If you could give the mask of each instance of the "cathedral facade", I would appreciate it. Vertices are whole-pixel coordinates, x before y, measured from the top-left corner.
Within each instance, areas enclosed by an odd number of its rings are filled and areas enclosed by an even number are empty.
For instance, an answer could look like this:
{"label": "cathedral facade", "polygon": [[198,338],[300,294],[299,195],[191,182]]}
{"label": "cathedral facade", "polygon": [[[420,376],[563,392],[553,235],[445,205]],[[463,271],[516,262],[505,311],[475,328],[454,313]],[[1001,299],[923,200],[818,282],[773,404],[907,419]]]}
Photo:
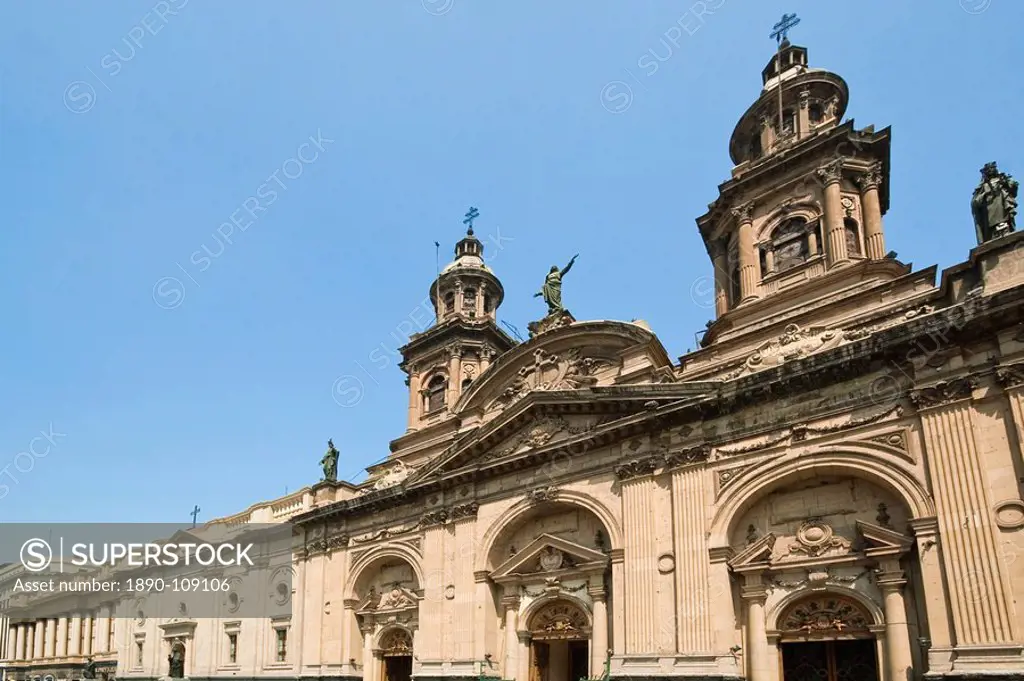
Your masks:
{"label": "cathedral facade", "polygon": [[522,343],[505,334],[496,319],[505,292],[471,227],[430,289],[437,322],[402,348],[409,392],[407,429],[362,485],[330,480],[216,523],[288,522],[293,525],[291,616],[272,620],[219,617],[172,623],[83,615],[45,620],[20,615],[8,621],[4,666],[14,679],[75,678],[87,654],[108,664],[110,676],[150,680],[167,674],[167,655],[181,651],[185,676],[194,679],[274,677],[390,681],[455,677],[551,681],[628,677],[821,681],[904,681],[925,678],[1024,678],[1024,502],[1020,496],[1024,470],[1024,234],[1004,229],[936,278],[935,267],[915,272],[886,250],[883,218],[889,206],[890,129],[859,128],[844,118],[849,90],[839,75],[809,66],[806,49],[785,43],[762,73],[762,92],[738,122],[728,149],[736,167],[697,224],[714,272],[716,316],[696,351],[674,360],[644,322],[577,321],[545,287],[550,312]]}

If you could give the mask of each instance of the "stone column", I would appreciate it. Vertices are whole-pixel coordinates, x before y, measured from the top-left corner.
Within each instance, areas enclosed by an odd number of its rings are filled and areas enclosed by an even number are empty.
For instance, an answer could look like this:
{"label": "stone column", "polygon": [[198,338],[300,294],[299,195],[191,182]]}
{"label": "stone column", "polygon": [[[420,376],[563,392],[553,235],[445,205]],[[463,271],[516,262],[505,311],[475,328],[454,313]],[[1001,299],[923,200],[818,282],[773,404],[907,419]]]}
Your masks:
{"label": "stone column", "polygon": [[417,365],[413,364],[408,366],[409,374],[406,383],[409,389],[408,420],[408,431],[415,430],[420,418],[420,410],[422,402],[421,388],[420,384],[421,378]]}
{"label": "stone column", "polygon": [[489,347],[483,347],[480,352],[480,372],[481,374],[486,371],[490,364],[492,358],[493,352]]}
{"label": "stone column", "polygon": [[371,625],[362,629],[364,643],[363,648],[362,662],[363,666],[363,681],[374,681],[375,674],[376,662],[373,650],[373,629]]}
{"label": "stone column", "polygon": [[55,657],[56,651],[57,620],[53,618],[46,620],[46,632],[44,652],[44,656],[47,658],[51,658]]}
{"label": "stone column", "polygon": [[937,511],[939,535],[942,539],[941,554],[947,579],[956,641],[960,645],[1009,645],[1016,640],[1012,606],[993,516],[986,472],[975,436],[976,430],[971,402],[975,379],[966,377],[911,391],[911,399],[919,411],[928,459],[931,464],[928,469]]}
{"label": "stone column", "polygon": [[[475,587],[475,606],[473,626],[474,654],[475,659],[483,660],[488,652],[488,645],[493,642],[487,639],[487,622],[493,622],[498,614],[494,608],[489,580],[489,572],[485,570],[473,571]],[[507,648],[505,654],[506,659],[508,655]],[[503,678],[513,678],[507,675]],[[514,665],[510,670],[515,671]]]}
{"label": "stone column", "polygon": [[454,310],[455,314],[460,315],[462,314],[464,302],[463,283],[461,279],[457,279],[455,286],[455,305]]}
{"label": "stone column", "polygon": [[713,629],[711,619],[711,608],[732,593],[717,594],[713,592],[709,573],[710,565],[708,550],[706,517],[708,502],[705,481],[706,473],[701,468],[690,466],[675,470],[671,473],[674,536],[676,611],[677,620],[675,649],[681,653],[712,652]]}
{"label": "stone column", "polygon": [[5,660],[15,660],[17,655],[17,638],[18,626],[14,624],[10,624],[8,627],[8,635]]}
{"label": "stone column", "polygon": [[447,348],[449,363],[448,398],[447,402],[449,411],[455,406],[461,392],[461,348],[456,345],[452,345]]}
{"label": "stone column", "polygon": [[810,132],[809,103],[810,90],[801,90],[798,95],[797,134],[799,140],[808,136]]}
{"label": "stone column", "polygon": [[530,677],[530,658],[531,636],[529,632],[521,632],[518,637],[519,644],[518,647],[518,671],[515,677],[516,681],[529,681]]}
{"label": "stone column", "polygon": [[84,630],[82,650],[82,655],[91,655],[93,651],[93,621],[92,612],[84,614],[84,623],[83,621]]}
{"label": "stone column", "polygon": [[520,652],[518,642],[518,612],[520,601],[519,596],[504,596],[502,600],[505,618],[505,663],[503,669],[504,679],[514,679],[518,669]]}
{"label": "stone column", "polygon": [[93,652],[107,652],[108,648],[108,636],[111,610],[111,606],[107,604],[103,604],[98,611],[95,626]]}
{"label": "stone column", "polygon": [[848,262],[849,258],[847,250],[840,188],[842,173],[842,164],[840,159],[836,159],[815,170],[816,175],[823,185],[824,201],[824,222],[823,226],[826,260],[829,267]]}
{"label": "stone column", "polygon": [[609,552],[612,574],[612,592],[614,596],[612,602],[612,628],[611,633],[612,647],[615,655],[625,655],[625,604],[622,596],[625,592],[625,566],[624,549],[618,548]]}
{"label": "stone column", "polygon": [[742,589],[742,594],[746,607],[747,643],[745,652],[747,659],[747,680],[752,681],[770,681],[774,678],[771,674],[769,648],[766,630],[765,613],[764,609],[767,592],[760,573],[748,573],[746,577],[746,582]]}
{"label": "stone column", "polygon": [[770,152],[774,145],[776,136],[773,126],[772,118],[769,114],[762,113],[759,118],[761,141],[761,146],[762,154],[766,155]]}
{"label": "stone column", "polygon": [[884,258],[886,253],[885,249],[879,193],[879,187],[882,178],[880,165],[874,164],[872,168],[859,177],[857,181],[860,190],[861,206],[864,225],[865,253],[868,258],[876,260]]}
{"label": "stone column", "polygon": [[16,625],[16,636],[15,654],[14,659],[19,660],[26,660],[26,641],[27,625],[23,623]]}
{"label": "stone column", "polygon": [[71,619],[71,629],[68,653],[69,656],[77,656],[81,654],[82,618],[81,614],[75,613]]}
{"label": "stone column", "polygon": [[657,549],[654,522],[654,497],[657,493],[656,484],[652,475],[658,464],[654,458],[646,458],[629,465],[617,467],[616,473],[621,482],[624,536],[631,538],[626,550],[625,575],[625,593],[616,592],[616,603],[620,593],[630,606],[625,613],[626,654],[652,654],[658,651],[658,619],[651,614],[658,611],[657,586]]}
{"label": "stone column", "polygon": [[56,655],[58,658],[67,656],[68,630],[69,621],[67,617],[61,617],[58,621],[56,638]]}
{"label": "stone column", "polygon": [[759,280],[759,260],[754,243],[754,239],[752,219],[753,203],[748,202],[732,209],[732,214],[738,225],[737,237],[738,241],[738,247],[740,290],[739,305],[757,298],[757,288]]}
{"label": "stone column", "polygon": [[711,255],[714,271],[715,307],[716,317],[722,317],[728,310],[728,297],[729,281],[727,248],[721,241],[709,243],[709,254]]}
{"label": "stone column", "polygon": [[486,315],[484,302],[487,289],[487,285],[486,282],[481,282],[478,288],[476,302],[476,317],[479,319],[483,319]]}
{"label": "stone column", "polygon": [[599,584],[588,587],[588,592],[592,600],[593,616],[593,625],[591,647],[591,663],[590,678],[600,677],[603,673],[604,666],[608,653],[608,622],[605,586]]}
{"label": "stone column", "polygon": [[47,621],[44,620],[37,620],[32,626],[32,659],[43,659],[43,643],[46,639],[43,627]]}
{"label": "stone column", "polygon": [[884,599],[886,664],[890,681],[910,681],[909,673],[913,666],[910,648],[910,639],[905,606],[902,589],[906,583],[897,558],[886,561],[882,567],[883,571],[876,580]]}
{"label": "stone column", "polygon": [[26,659],[36,659],[39,657],[36,653],[36,642],[37,638],[36,633],[36,628],[37,624],[34,622],[25,626],[27,630],[26,637]]}

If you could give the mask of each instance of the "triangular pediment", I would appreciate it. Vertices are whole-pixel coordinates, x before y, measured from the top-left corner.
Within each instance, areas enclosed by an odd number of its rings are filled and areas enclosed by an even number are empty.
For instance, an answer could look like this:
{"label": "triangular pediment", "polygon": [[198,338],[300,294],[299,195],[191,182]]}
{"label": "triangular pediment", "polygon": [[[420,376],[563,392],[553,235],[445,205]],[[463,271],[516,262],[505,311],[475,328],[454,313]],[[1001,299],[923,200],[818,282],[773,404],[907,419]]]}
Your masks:
{"label": "triangular pediment", "polygon": [[544,533],[503,563],[492,573],[491,578],[495,581],[517,580],[525,576],[554,576],[573,571],[590,571],[603,568],[610,560],[606,554],[554,535]]}
{"label": "triangular pediment", "polygon": [[874,557],[901,554],[909,550],[913,543],[912,538],[889,528],[858,520],[856,524],[858,531],[864,539],[867,545],[864,551],[865,556]]}
{"label": "triangular pediment", "polygon": [[770,564],[777,537],[772,533],[768,533],[750,544],[743,550],[734,556],[729,562],[730,567],[735,571],[739,571],[764,569]]}

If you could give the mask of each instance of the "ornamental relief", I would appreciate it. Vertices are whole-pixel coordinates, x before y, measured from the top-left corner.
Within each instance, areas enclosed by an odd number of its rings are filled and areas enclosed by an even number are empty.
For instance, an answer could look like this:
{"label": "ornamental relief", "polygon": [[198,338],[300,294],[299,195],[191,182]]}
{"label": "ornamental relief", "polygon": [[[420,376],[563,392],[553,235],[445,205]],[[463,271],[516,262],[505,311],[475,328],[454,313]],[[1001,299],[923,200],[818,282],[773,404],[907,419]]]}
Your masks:
{"label": "ornamental relief", "polygon": [[545,446],[556,439],[563,439],[588,432],[595,427],[595,422],[576,420],[570,421],[561,416],[545,417],[531,423],[507,440],[503,442],[481,456],[481,460],[488,461],[530,451]]}
{"label": "ornamental relief", "polygon": [[497,399],[488,406],[487,411],[507,408],[533,390],[549,391],[554,390],[573,390],[598,384],[596,373],[616,365],[616,359],[585,356],[579,348],[573,348],[558,354],[548,352],[541,347],[533,352],[532,361],[520,368],[516,375]]}
{"label": "ornamental relief", "polygon": [[788,324],[781,335],[763,343],[752,353],[746,359],[740,367],[722,377],[723,380],[733,380],[747,374],[778,366],[788,361],[806,356],[838,346],[847,338],[844,331],[836,329],[826,329],[816,328],[805,330],[794,324]]}
{"label": "ornamental relief", "polygon": [[796,634],[808,636],[827,636],[839,634],[867,633],[873,621],[871,617],[860,604],[848,598],[832,595],[822,595],[803,600],[788,609],[779,619],[778,629],[784,634]]}
{"label": "ornamental relief", "polygon": [[589,616],[580,607],[566,601],[555,601],[550,604],[544,606],[530,619],[529,628],[534,640],[552,640],[586,638],[589,634]]}

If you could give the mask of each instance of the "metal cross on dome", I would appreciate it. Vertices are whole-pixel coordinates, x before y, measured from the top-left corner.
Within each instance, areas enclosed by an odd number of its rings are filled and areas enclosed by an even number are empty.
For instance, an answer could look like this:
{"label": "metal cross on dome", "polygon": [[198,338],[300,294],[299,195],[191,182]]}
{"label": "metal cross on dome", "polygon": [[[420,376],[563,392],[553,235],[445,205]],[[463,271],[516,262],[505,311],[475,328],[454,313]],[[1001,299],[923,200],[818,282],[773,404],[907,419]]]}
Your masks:
{"label": "metal cross on dome", "polygon": [[467,212],[464,217],[463,223],[468,226],[468,233],[471,234],[473,233],[473,223],[476,218],[479,217],[479,212],[477,208],[471,206]]}
{"label": "metal cross on dome", "polygon": [[800,20],[795,13],[787,14],[784,13],[780,21],[773,26],[773,30],[770,37],[775,39],[779,43],[787,39],[787,35],[789,30],[798,24]]}

